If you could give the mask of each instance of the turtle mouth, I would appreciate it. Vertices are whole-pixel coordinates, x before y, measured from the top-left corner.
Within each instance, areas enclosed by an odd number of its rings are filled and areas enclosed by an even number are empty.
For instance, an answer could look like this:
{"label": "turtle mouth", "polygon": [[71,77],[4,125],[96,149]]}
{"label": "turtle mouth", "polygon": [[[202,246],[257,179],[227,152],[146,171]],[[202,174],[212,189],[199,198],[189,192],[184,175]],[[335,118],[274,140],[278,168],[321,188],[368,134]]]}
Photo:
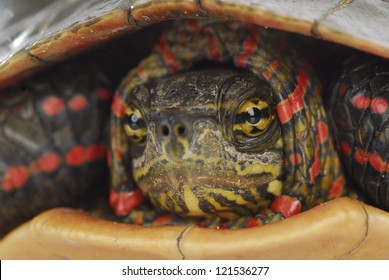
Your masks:
{"label": "turtle mouth", "polygon": [[214,176],[210,178],[200,176],[191,182],[183,180],[183,176],[177,176],[174,183],[170,181],[159,182],[153,185],[146,193],[156,208],[183,216],[217,216],[225,218],[233,218],[244,215],[251,215],[269,207],[271,201],[277,194],[281,193],[282,185],[282,181],[277,179],[268,181],[261,177],[258,181],[248,180],[246,177],[241,180],[226,180],[226,177],[220,176]]}
{"label": "turtle mouth", "polygon": [[[220,156],[209,158],[195,156],[184,161],[179,159],[173,159],[165,157],[161,160],[157,160],[152,164],[135,169],[134,174],[135,181],[144,194],[149,197],[156,208],[183,216],[211,216],[228,217],[246,216],[258,213],[269,206],[271,200],[282,193],[284,171],[280,160],[271,163],[261,161],[267,154],[254,159],[238,161],[228,160]],[[272,156],[280,158],[278,154]]]}

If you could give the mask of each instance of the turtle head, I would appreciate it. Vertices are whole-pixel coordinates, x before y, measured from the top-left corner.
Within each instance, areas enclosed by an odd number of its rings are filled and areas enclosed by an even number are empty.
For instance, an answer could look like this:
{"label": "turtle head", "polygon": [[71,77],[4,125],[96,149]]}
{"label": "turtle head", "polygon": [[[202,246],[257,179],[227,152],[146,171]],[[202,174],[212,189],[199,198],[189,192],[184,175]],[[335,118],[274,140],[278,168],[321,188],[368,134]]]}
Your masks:
{"label": "turtle head", "polygon": [[276,115],[270,87],[251,73],[235,70],[214,69],[185,72],[174,76],[154,80],[136,87],[127,95],[125,112],[122,121],[123,130],[128,138],[129,146],[128,152],[131,164],[133,179],[142,191],[158,208],[183,215],[194,216],[215,215],[229,217],[239,214],[255,213],[268,206],[274,196],[280,195],[282,187],[283,165],[282,142],[280,128]]}

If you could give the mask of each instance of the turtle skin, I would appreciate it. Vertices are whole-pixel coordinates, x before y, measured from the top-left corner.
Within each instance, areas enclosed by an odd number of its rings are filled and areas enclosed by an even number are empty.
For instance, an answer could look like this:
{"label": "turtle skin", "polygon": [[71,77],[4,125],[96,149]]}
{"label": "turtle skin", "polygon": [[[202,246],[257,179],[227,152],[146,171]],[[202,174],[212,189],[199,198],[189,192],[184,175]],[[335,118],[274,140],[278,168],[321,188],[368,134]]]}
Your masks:
{"label": "turtle skin", "polygon": [[108,172],[106,160],[108,127],[107,122],[112,96],[112,90],[109,81],[97,69],[96,65],[89,64],[83,67],[82,73],[92,73],[74,76],[74,71],[70,64],[58,69],[61,75],[46,73],[42,76],[26,80],[9,89],[1,95],[0,104],[1,119],[0,146],[1,185],[0,198],[2,202],[0,223],[1,233],[6,232],[22,222],[47,209],[60,205],[77,207],[87,192],[92,193],[89,199],[93,199],[93,193],[100,193],[108,180]]}
{"label": "turtle skin", "polygon": [[[225,23],[186,21],[176,24],[162,35],[154,51],[127,76],[115,96],[112,106],[110,162],[111,168],[111,181],[110,202],[116,213],[124,222],[140,224],[172,224],[187,223],[229,228],[261,225],[295,215],[325,201],[347,194],[339,162],[328,134],[327,119],[319,99],[320,85],[308,63],[296,54],[283,49],[289,38],[284,34],[277,36],[260,28],[235,22]],[[70,80],[71,70],[65,69],[61,75],[23,83],[14,91],[4,96],[3,106],[4,166],[2,195],[7,203],[16,203],[3,208],[4,228],[10,228],[47,208],[68,204],[104,180],[104,170],[107,105],[112,91],[109,80],[92,65],[82,71],[89,74]],[[254,131],[254,125],[248,133],[241,124],[231,130],[224,128],[216,134],[217,129],[206,130],[208,135],[215,134],[218,143],[224,137],[230,145],[219,146],[213,152],[234,149],[234,157],[226,160],[221,152],[210,159],[233,162],[226,174],[220,172],[221,165],[187,165],[189,170],[199,170],[199,174],[169,167],[168,161],[178,144],[165,148],[168,154],[156,156],[149,152],[149,160],[137,165],[147,145],[159,153],[163,144],[158,142],[171,131],[178,140],[181,133],[174,130],[176,124],[188,132],[195,129],[184,116],[189,113],[195,120],[207,100],[231,103],[228,96],[239,96],[239,90],[248,91],[245,87],[264,88],[272,98],[252,96],[270,107],[265,116],[272,118],[262,134]],[[211,72],[174,76],[166,81],[163,77],[191,68],[191,65],[203,60],[233,63],[238,68],[247,69],[258,77],[259,84],[254,87],[245,75],[228,73],[218,76]],[[136,109],[130,106],[146,101],[154,105],[147,110],[147,114],[156,114],[169,108],[170,117],[158,114],[158,122],[152,121],[150,126],[158,126],[157,133],[146,136],[149,116],[136,115],[137,121],[142,120],[143,127],[133,135],[126,130]],[[181,147],[186,152],[179,152],[176,157],[192,162],[197,158],[207,156],[212,152],[198,147],[216,146],[209,141],[200,144],[189,142]],[[245,193],[243,187],[231,187],[231,183],[211,186],[214,177],[233,177],[240,182],[249,176],[255,188]],[[39,142],[34,145],[19,136],[23,130],[22,122],[31,107],[32,122],[38,123],[25,132],[25,137]],[[24,192],[37,191],[44,194],[31,202],[27,211],[25,205],[17,197]],[[179,184],[179,188],[164,180],[162,191],[152,184],[160,178],[165,178],[168,173]],[[202,185],[191,187],[188,183],[205,171],[212,171]],[[13,162],[12,151],[17,148],[31,159],[20,157],[26,162]],[[219,120],[229,118],[219,109],[228,106],[221,102],[211,115],[219,115]],[[255,161],[243,159],[245,163],[236,161],[237,156],[247,155],[252,158],[255,153],[263,156]],[[152,201],[157,210],[143,210],[144,196]],[[197,101],[189,104],[176,93],[179,88],[186,97],[197,91],[190,99]],[[212,98],[207,90],[216,85],[214,92],[225,91]],[[57,194],[51,187],[65,184]],[[174,178],[183,174],[188,177],[184,182]],[[159,96],[151,98],[145,89],[149,92],[159,92]],[[199,200],[194,202],[186,198],[189,188],[192,193],[191,199]],[[176,118],[180,122],[168,124],[169,118]],[[252,165],[263,166],[248,173]],[[223,121],[219,126],[237,126]],[[253,102],[247,109],[259,108]],[[184,218],[186,216],[200,216],[200,219]],[[269,179],[263,179],[261,168]],[[237,171],[246,174],[239,179]],[[178,111],[179,107],[185,107],[187,111]],[[268,153],[272,150],[277,151],[273,156]],[[163,211],[174,214],[167,217]],[[182,34],[177,40],[176,31]],[[247,118],[247,112],[243,111],[242,116]],[[239,104],[229,105],[237,109]],[[268,160],[264,164],[264,152]],[[210,219],[201,216],[217,216]],[[137,177],[136,172],[145,174]],[[182,85],[175,80],[183,80]],[[241,123],[249,123],[244,118]],[[226,190],[234,190],[225,195]],[[192,150],[188,154],[188,145]],[[199,47],[206,44],[206,49]],[[192,88],[185,85],[193,84]]]}
{"label": "turtle skin", "polygon": [[388,159],[389,155],[388,144],[389,135],[388,122],[389,112],[388,107],[389,97],[388,93],[389,87],[389,62],[380,58],[361,55],[348,59],[343,65],[342,72],[335,78],[336,82],[331,91],[328,107],[336,145],[346,171],[352,184],[359,186],[361,191],[371,204],[376,205],[385,210],[389,211],[389,178]]}
{"label": "turtle skin", "polygon": [[[144,201],[137,186],[156,208],[181,216],[217,216],[211,219],[201,218],[198,223],[204,226],[211,226],[232,228],[251,225],[261,225],[292,216],[326,201],[346,194],[341,167],[328,132],[327,118],[320,100],[321,85],[307,62],[285,46],[290,43],[288,36],[238,22],[217,22],[212,21],[185,21],[176,23],[162,35],[153,52],[127,75],[114,98],[111,122],[111,204],[117,215],[124,216],[129,214],[129,221],[141,224],[148,224],[150,220],[142,220],[134,209]],[[181,84],[173,79],[161,85],[157,81],[189,69],[202,61],[209,61],[232,64],[236,69],[247,69],[259,80],[258,85],[244,77],[216,77],[214,84],[206,80],[212,73],[186,80]],[[257,99],[271,109],[262,118],[272,117],[271,112],[278,115],[262,133],[254,134],[255,124],[251,128],[248,120],[242,121],[250,131],[242,132],[245,128],[234,123],[239,103],[245,103],[244,97]],[[170,121],[162,119],[183,115],[179,108],[188,108],[188,113],[195,120],[196,114],[189,113],[198,106],[214,110],[209,116],[218,116],[213,128],[204,126],[208,136],[201,136],[195,131],[194,124],[183,117]],[[176,159],[166,152],[173,143],[163,143],[163,136],[169,136],[169,132],[177,139],[186,144],[174,146],[182,149]],[[128,122],[134,114],[142,123],[142,128],[128,132],[123,127],[135,125]],[[175,132],[175,126],[181,126],[194,133],[188,137]],[[197,104],[178,97],[181,92],[192,100],[204,100]],[[169,223],[183,223],[175,216],[164,218]],[[211,118],[198,109],[199,114],[206,124]],[[146,133],[148,124],[150,128],[144,142],[138,139]],[[198,147],[200,142],[202,147],[212,146],[213,151]],[[156,120],[146,114],[156,115],[163,120]],[[203,85],[210,83],[208,94]],[[195,183],[197,178],[204,181],[200,184]],[[212,138],[218,139],[217,144],[212,142]],[[192,139],[208,139],[203,142]],[[175,88],[167,85],[177,83]],[[214,178],[225,178],[218,182]],[[186,168],[176,168],[185,164]],[[193,83],[192,88],[185,86]],[[185,78],[178,76],[178,81]],[[244,117],[248,112],[242,111]],[[267,94],[259,93],[266,90]],[[130,138],[136,136],[136,140]]]}
{"label": "turtle skin", "polygon": [[[273,33],[253,25],[246,25],[238,22],[184,21],[174,25],[162,34],[153,52],[128,74],[113,99],[110,132],[111,139],[109,158],[111,173],[110,203],[122,221],[138,224],[194,224],[205,226],[232,228],[262,225],[295,215],[328,200],[347,194],[339,161],[330,139],[326,115],[320,100],[321,87],[310,66],[297,54],[285,48],[289,36]],[[105,157],[103,141],[104,119],[92,114],[93,110],[105,112],[98,105],[105,97],[108,102],[111,91],[99,86],[85,96],[81,93],[65,96],[71,92],[91,89],[83,76],[73,80],[73,86],[61,76],[56,82],[56,87],[63,90],[54,94],[61,108],[50,106],[51,113],[44,110],[46,102],[53,99],[51,93],[39,94],[34,107],[27,101],[21,111],[26,111],[28,106],[37,108],[36,115],[50,122],[38,129],[49,130],[69,124],[77,137],[71,141],[65,132],[61,136],[62,144],[52,140],[51,145],[37,152],[32,164],[9,164],[2,181],[7,188],[3,195],[15,194],[29,184],[34,180],[35,168],[45,171],[45,162],[57,162],[47,173],[57,174],[62,162],[69,173],[76,166],[76,173],[89,168],[96,174],[101,174],[94,164]],[[233,64],[237,68],[249,70],[245,75],[226,71],[223,75],[214,74],[222,71],[187,73],[181,76],[176,73],[190,69],[194,63],[204,60]],[[258,120],[270,124],[259,131],[255,121],[247,121],[248,110],[263,110]],[[195,129],[185,114],[190,114],[195,121],[198,117],[210,125]],[[94,188],[101,178],[96,176],[90,179],[81,175],[85,187]],[[84,112],[91,98],[98,98],[88,116],[92,122],[85,122]],[[209,174],[202,185],[189,185],[206,170]],[[178,162],[168,163],[173,156],[186,163],[189,172],[176,167]],[[144,210],[144,202],[149,198],[157,210]],[[34,215],[43,209],[39,201],[30,207],[35,208],[30,215]],[[169,186],[169,179],[162,182],[162,190],[154,183],[171,176],[170,182],[179,182]],[[247,191],[240,184],[249,178],[253,180]],[[194,141],[184,136],[185,132],[194,136],[207,141]],[[178,95],[178,88],[190,97],[187,101]],[[22,180],[19,174],[28,171],[31,178]],[[170,143],[163,143],[164,136],[175,137]],[[195,158],[208,158],[207,164],[196,162]],[[71,193],[75,184],[68,184],[64,191]],[[86,71],[96,80],[100,75],[94,71]],[[229,149],[233,158],[227,158],[222,154]],[[213,186],[216,177],[225,178]],[[74,110],[80,119],[71,119]],[[7,107],[7,115],[16,110]],[[54,160],[45,160],[47,152]],[[237,182],[224,183],[230,177]],[[240,109],[247,100],[251,104]],[[62,112],[70,118],[61,119]],[[30,88],[40,88],[40,82]],[[238,114],[243,120],[235,122]],[[205,115],[205,107],[212,112]],[[214,147],[212,151],[201,147]],[[7,117],[5,125],[13,118]],[[188,144],[178,145],[179,140]],[[67,201],[61,201],[56,205],[62,205]],[[193,219],[185,216],[201,216]],[[150,132],[150,127],[159,127]],[[174,214],[167,216],[163,211]]]}
{"label": "turtle skin", "polygon": [[[0,140],[2,144],[0,162],[1,185],[0,198],[4,206],[1,211],[0,227],[2,236],[14,227],[51,207],[62,206],[89,208],[101,197],[108,197],[109,172],[107,160],[109,130],[108,125],[113,94],[122,76],[144,56],[149,53],[159,33],[159,27],[153,30],[145,29],[136,34],[137,38],[143,38],[142,43],[134,45],[131,36],[108,44],[87,54],[54,66],[1,90],[0,99]],[[123,49],[130,51],[123,62]],[[138,53],[139,58],[133,58],[132,52]]]}

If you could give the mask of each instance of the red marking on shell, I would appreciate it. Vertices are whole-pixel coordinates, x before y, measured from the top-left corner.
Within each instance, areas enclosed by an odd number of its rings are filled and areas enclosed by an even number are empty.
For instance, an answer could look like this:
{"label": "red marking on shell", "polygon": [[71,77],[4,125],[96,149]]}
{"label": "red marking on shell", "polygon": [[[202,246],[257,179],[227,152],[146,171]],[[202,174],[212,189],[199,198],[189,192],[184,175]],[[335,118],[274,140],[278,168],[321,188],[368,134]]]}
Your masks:
{"label": "red marking on shell", "polygon": [[376,170],[380,172],[381,172],[385,171],[387,166],[387,162],[383,160],[379,154],[377,153],[372,153],[369,157],[369,162],[372,167]]}
{"label": "red marking on shell", "polygon": [[342,196],[342,195],[344,191],[345,179],[342,177],[340,177],[334,181],[330,186],[328,196],[329,199],[333,199]]}
{"label": "red marking on shell", "polygon": [[78,166],[83,165],[86,159],[86,150],[83,146],[79,145],[77,145],[73,147],[67,152],[65,159],[68,165],[73,166]]}
{"label": "red marking on shell", "polygon": [[339,90],[339,93],[342,95],[346,93],[347,92],[347,88],[346,85],[342,85]]}
{"label": "red marking on shell", "polygon": [[55,170],[60,166],[61,162],[61,157],[57,154],[53,152],[48,152],[41,156],[34,164],[34,169],[36,168],[35,172],[36,171],[41,171],[47,173],[53,172]]}
{"label": "red marking on shell", "polygon": [[345,141],[341,141],[340,145],[341,147],[342,152],[348,155],[351,155],[352,151],[352,150],[349,144]]}
{"label": "red marking on shell", "polygon": [[99,99],[105,101],[110,101],[112,96],[111,92],[105,88],[100,88],[97,90]]}
{"label": "red marking on shell", "polygon": [[284,195],[278,197],[272,202],[271,207],[272,210],[277,213],[281,213],[286,218],[293,216],[300,213],[302,207],[300,201],[296,198]]}
{"label": "red marking on shell", "polygon": [[70,109],[74,111],[81,111],[87,108],[88,104],[88,100],[82,95],[76,95],[71,99],[69,100],[67,104]]}
{"label": "red marking on shell", "polygon": [[370,98],[365,96],[362,94],[358,94],[352,98],[352,102],[353,106],[359,109],[365,109],[369,107],[370,105]]}
{"label": "red marking on shell", "polygon": [[366,163],[368,160],[368,154],[364,151],[361,149],[359,148],[355,151],[354,158],[356,161],[357,162],[362,165],[366,164]]}
{"label": "red marking on shell", "polygon": [[113,189],[110,190],[110,195],[109,199],[111,207],[112,207],[115,212],[116,215],[120,216],[129,214],[131,211],[133,209],[139,205],[144,201],[144,199],[143,195],[139,189],[135,190],[131,192],[117,192]]}
{"label": "red marking on shell", "polygon": [[85,150],[86,160],[88,161],[92,161],[92,162],[106,158],[107,150],[106,146],[103,144],[97,144],[89,146]]}
{"label": "red marking on shell", "polygon": [[384,113],[388,108],[388,103],[386,99],[382,98],[374,98],[371,103],[371,108],[375,113],[380,114]]}
{"label": "red marking on shell", "polygon": [[289,159],[293,166],[294,165],[299,165],[302,161],[302,157],[300,153],[296,152],[292,154],[289,158]]}
{"label": "red marking on shell", "polygon": [[255,218],[249,218],[247,221],[246,225],[248,228],[252,227],[256,227],[261,226],[261,224],[259,220]]}
{"label": "red marking on shell", "polygon": [[169,67],[173,73],[176,73],[180,68],[177,62],[177,60],[176,58],[170,49],[168,45],[167,43],[166,45],[166,40],[165,36],[161,36],[161,38],[157,44],[156,48],[160,53],[164,59],[166,63]]}
{"label": "red marking on shell", "polygon": [[317,129],[317,134],[320,145],[321,144],[328,140],[328,127],[326,123],[322,121],[318,121],[316,125]]}
{"label": "red marking on shell", "polygon": [[27,167],[22,166],[11,166],[6,172],[1,183],[2,186],[5,191],[11,191],[17,189],[21,187],[28,181],[30,176],[29,172]]}
{"label": "red marking on shell", "polygon": [[314,161],[311,167],[310,168],[310,175],[311,183],[313,183],[316,179],[317,176],[320,172],[321,165],[318,146],[317,147],[315,152]]}
{"label": "red marking on shell", "polygon": [[63,111],[65,105],[64,101],[60,98],[56,96],[50,96],[46,98],[45,98],[42,103],[42,109],[45,114],[52,117],[57,115]]}
{"label": "red marking on shell", "polygon": [[284,124],[291,120],[293,116],[293,113],[289,99],[287,99],[277,104],[277,113],[281,124]]}
{"label": "red marking on shell", "polygon": [[250,32],[249,36],[244,43],[243,48],[243,54],[237,57],[236,60],[235,64],[239,67],[245,67],[247,61],[254,52],[256,49],[257,45],[259,41],[259,32],[256,30],[254,30]]}
{"label": "red marking on shell", "polygon": [[123,117],[124,116],[125,108],[125,103],[124,101],[120,99],[118,91],[116,91],[114,95],[113,101],[112,104],[112,110],[115,116],[119,118]]}

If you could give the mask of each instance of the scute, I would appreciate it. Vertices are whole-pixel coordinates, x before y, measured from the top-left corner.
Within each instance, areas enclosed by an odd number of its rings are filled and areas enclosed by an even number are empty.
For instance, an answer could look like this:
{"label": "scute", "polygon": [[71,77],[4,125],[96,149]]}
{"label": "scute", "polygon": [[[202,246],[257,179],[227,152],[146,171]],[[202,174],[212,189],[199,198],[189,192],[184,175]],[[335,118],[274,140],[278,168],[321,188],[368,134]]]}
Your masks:
{"label": "scute", "polygon": [[[389,25],[387,15],[389,8],[384,1],[368,2],[361,0],[348,1],[344,0],[337,0],[314,2],[308,0],[291,2],[282,0],[273,1],[191,0],[169,0],[165,1],[149,0],[111,0],[107,1],[95,0],[83,1],[79,0],[55,1],[46,1],[40,0],[41,13],[35,14],[33,9],[26,9],[29,13],[13,14],[14,1],[7,1],[3,4],[5,11],[12,15],[0,22],[0,87],[3,87],[47,65],[47,63],[57,62],[99,43],[110,40],[122,34],[133,31],[151,24],[173,19],[215,17],[225,19],[236,19],[273,28],[285,30],[322,38],[349,46],[381,56],[389,58],[389,35],[382,29],[376,27]],[[26,23],[18,18],[22,16],[28,19],[29,27],[26,32]],[[15,5],[19,4],[23,0],[17,0]],[[363,11],[362,16],[359,11]]]}

